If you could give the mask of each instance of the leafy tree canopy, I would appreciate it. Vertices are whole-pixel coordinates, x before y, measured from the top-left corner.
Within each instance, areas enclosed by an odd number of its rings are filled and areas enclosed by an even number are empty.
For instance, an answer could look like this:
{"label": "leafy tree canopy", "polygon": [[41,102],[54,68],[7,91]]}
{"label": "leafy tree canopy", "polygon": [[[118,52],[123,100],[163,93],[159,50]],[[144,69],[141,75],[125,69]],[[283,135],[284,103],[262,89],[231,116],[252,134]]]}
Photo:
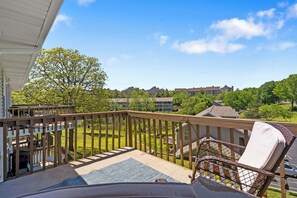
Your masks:
{"label": "leafy tree canopy", "polygon": [[213,104],[214,97],[212,95],[200,93],[197,93],[196,95],[189,97],[185,98],[182,102],[180,110],[178,112],[182,114],[195,115],[209,107]]}
{"label": "leafy tree canopy", "polygon": [[267,120],[273,120],[274,118],[281,117],[285,119],[293,117],[292,116],[292,112],[289,111],[280,106],[281,105],[276,104],[273,104],[269,105],[264,105],[260,107],[259,108],[259,113],[261,117],[261,118],[265,118]]}
{"label": "leafy tree canopy", "polygon": [[277,102],[278,100],[279,102],[279,97],[272,91],[274,90],[276,86],[276,82],[272,81],[269,81],[260,86],[258,90],[258,94],[259,98],[263,104],[272,104]]}
{"label": "leafy tree canopy", "polygon": [[251,90],[238,90],[231,92],[227,92],[223,100],[224,104],[230,106],[236,110],[236,111],[245,110],[246,110],[248,106],[252,101],[256,100],[256,96],[253,94]]}
{"label": "leafy tree canopy", "polygon": [[183,100],[187,99],[188,97],[189,99],[189,95],[187,91],[178,91],[174,92],[173,96],[173,100],[174,104],[182,104]]}
{"label": "leafy tree canopy", "polygon": [[80,53],[78,50],[59,48],[54,48],[49,50],[43,50],[37,59],[30,73],[29,78],[23,89],[14,93],[13,94],[13,103],[17,104],[21,103],[26,104],[32,104],[72,105],[76,106],[78,112],[93,111],[100,111],[108,109],[108,92],[103,89],[107,76],[100,66],[98,59],[94,57],[89,57]]}
{"label": "leafy tree canopy", "polygon": [[129,104],[129,109],[139,111],[155,111],[156,107],[155,108],[154,98],[150,97],[148,93],[146,91],[140,90],[134,90],[131,95],[131,97],[132,101]]}
{"label": "leafy tree canopy", "polygon": [[294,101],[295,103],[297,100],[297,74],[293,74],[288,77],[288,78],[283,80],[278,83],[277,84],[273,92],[274,92],[274,94],[283,99],[285,99],[291,101],[291,105],[293,109],[294,105]]}

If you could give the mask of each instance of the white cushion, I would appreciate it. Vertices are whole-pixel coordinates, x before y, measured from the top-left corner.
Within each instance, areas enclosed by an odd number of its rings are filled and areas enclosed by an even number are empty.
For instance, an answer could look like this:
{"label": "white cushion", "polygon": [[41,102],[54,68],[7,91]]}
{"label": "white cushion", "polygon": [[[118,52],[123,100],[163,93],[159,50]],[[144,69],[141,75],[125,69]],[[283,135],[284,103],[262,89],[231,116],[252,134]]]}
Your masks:
{"label": "white cushion", "polygon": [[[251,136],[249,140],[245,150],[238,162],[247,165],[264,170],[269,171],[271,170],[279,158],[285,147],[285,139],[281,132],[272,126],[266,123],[260,122],[255,122],[252,131]],[[239,175],[241,182],[250,185],[254,183],[258,175],[254,172],[239,168]],[[249,191],[250,188],[243,187],[243,191]]]}

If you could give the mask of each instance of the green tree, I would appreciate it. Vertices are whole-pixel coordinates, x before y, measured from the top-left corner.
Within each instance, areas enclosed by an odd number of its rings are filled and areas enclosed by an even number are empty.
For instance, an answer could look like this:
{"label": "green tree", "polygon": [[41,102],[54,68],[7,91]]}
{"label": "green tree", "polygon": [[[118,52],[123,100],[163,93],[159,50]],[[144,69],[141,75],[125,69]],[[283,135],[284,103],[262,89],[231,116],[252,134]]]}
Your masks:
{"label": "green tree", "polygon": [[283,80],[278,83],[277,84],[273,92],[279,97],[283,99],[289,100],[291,103],[292,110],[294,106],[294,102],[296,102],[297,100],[297,74],[293,74],[288,77],[288,78]]}
{"label": "green tree", "polygon": [[129,109],[139,111],[155,111],[156,107],[155,106],[155,102],[154,98],[150,97],[148,93],[146,91],[140,90],[134,90],[131,95],[131,101],[129,104]]}
{"label": "green tree", "polygon": [[261,115],[259,113],[259,108],[262,104],[260,100],[254,100],[250,102],[246,110],[247,111],[244,111],[242,115],[243,115],[244,118],[259,119],[261,118]]}
{"label": "green tree", "polygon": [[179,109],[179,113],[184,114],[193,115],[197,114],[202,111],[209,107],[213,104],[213,99],[214,99],[212,95],[200,93],[197,93],[196,95],[189,97],[183,100],[182,105],[181,103],[181,108]]}
{"label": "green tree", "polygon": [[181,105],[183,101],[184,100],[190,97],[189,96],[189,95],[187,91],[176,91],[175,93],[174,91],[173,98],[173,103],[176,104]]}
{"label": "green tree", "polygon": [[259,108],[259,113],[261,117],[267,120],[272,120],[278,117],[281,117],[285,119],[293,117],[292,116],[292,112],[289,111],[285,109],[279,105],[275,104],[270,104],[272,105],[264,105],[260,107]]}
{"label": "green tree", "polygon": [[58,48],[54,48],[49,50],[43,50],[37,59],[30,73],[29,78],[23,89],[13,94],[13,103],[42,104],[50,104],[57,105],[61,104],[66,105],[72,105],[76,106],[78,112],[87,111],[97,111],[106,110],[108,107],[108,92],[103,89],[107,76],[100,66],[100,64],[97,58],[87,56],[82,54],[77,50]]}
{"label": "green tree", "polygon": [[274,90],[276,86],[276,82],[272,81],[269,81],[260,86],[258,90],[258,96],[262,103],[265,104],[271,104],[275,103],[279,101],[279,97],[272,91]]}
{"label": "green tree", "polygon": [[256,98],[255,94],[253,94],[251,90],[238,90],[231,92],[227,92],[223,100],[224,104],[230,106],[236,110],[238,111],[242,110],[246,110],[248,106],[252,101],[256,100]]}
{"label": "green tree", "polygon": [[167,89],[157,92],[155,96],[158,97],[172,97],[173,96],[173,92],[168,90],[169,89]]}

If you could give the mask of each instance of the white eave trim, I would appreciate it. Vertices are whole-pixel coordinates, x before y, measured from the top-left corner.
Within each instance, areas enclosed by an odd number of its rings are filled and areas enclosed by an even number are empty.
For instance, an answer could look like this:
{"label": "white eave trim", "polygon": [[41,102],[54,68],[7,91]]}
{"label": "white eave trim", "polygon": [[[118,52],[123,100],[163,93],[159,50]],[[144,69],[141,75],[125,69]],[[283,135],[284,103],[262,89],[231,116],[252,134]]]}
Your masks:
{"label": "white eave trim", "polygon": [[3,54],[33,54],[40,53],[41,51],[41,47],[33,47],[29,48],[0,48],[0,55]]}
{"label": "white eave trim", "polygon": [[45,40],[52,26],[59,11],[64,0],[52,0],[50,6],[49,5],[49,10],[47,14],[46,18],[43,24],[43,26],[39,35],[38,41],[37,41],[36,45],[39,52],[35,53],[33,51],[29,66],[26,71],[25,76],[22,83],[23,84],[22,87],[23,87],[29,75],[29,73],[34,63],[37,56],[40,51]]}

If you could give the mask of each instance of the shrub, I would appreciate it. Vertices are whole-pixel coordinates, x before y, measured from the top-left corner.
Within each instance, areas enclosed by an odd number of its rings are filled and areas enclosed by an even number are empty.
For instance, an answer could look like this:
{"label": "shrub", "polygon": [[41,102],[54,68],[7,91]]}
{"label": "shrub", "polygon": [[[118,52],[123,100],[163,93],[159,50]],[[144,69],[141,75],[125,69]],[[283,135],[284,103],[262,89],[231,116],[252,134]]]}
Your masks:
{"label": "shrub", "polygon": [[292,116],[292,112],[291,112],[276,104],[271,104],[273,105],[264,105],[260,107],[259,108],[259,113],[261,117],[267,120],[273,120],[274,118],[281,117],[285,119],[293,117]]}

